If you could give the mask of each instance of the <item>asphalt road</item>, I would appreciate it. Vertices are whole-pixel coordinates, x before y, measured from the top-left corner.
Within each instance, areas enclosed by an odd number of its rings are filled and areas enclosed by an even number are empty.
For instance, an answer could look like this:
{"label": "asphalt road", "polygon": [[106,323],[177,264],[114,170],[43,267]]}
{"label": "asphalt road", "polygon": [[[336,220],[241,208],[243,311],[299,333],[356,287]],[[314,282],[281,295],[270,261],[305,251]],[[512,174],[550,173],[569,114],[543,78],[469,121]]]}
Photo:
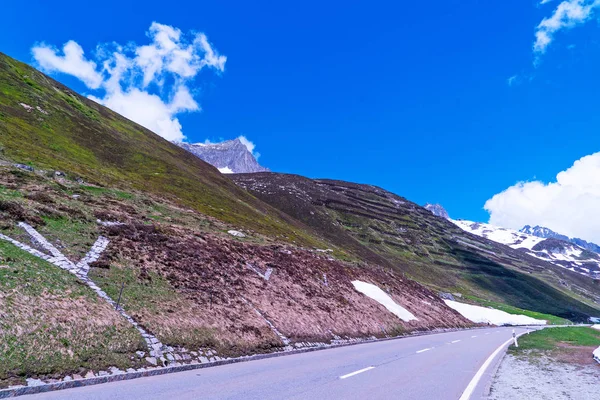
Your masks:
{"label": "asphalt road", "polygon": [[[382,399],[457,400],[489,356],[501,345],[512,337],[512,328],[487,328],[473,330],[443,333],[364,344],[196,370],[26,396],[26,400],[43,399],[79,400],[152,399]],[[493,362],[475,388],[470,399],[480,399],[489,386],[494,368]],[[516,328],[518,334],[527,328]],[[497,361],[504,352],[500,352]]]}

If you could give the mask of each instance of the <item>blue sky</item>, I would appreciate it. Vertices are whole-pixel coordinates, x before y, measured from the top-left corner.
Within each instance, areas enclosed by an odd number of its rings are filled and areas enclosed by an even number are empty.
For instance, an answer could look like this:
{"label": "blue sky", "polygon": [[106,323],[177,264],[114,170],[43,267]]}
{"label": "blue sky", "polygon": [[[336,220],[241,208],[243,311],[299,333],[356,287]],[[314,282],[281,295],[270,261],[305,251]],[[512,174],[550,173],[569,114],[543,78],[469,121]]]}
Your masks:
{"label": "blue sky", "polygon": [[[154,21],[175,28],[191,39],[196,31],[205,33],[213,49],[226,58],[223,68],[204,68],[185,85],[202,111],[177,113],[183,134],[192,142],[227,139],[243,135],[255,143],[261,163],[274,171],[376,184],[418,203],[437,202],[445,206],[452,217],[486,221],[491,217],[483,207],[487,200],[522,181],[556,182],[556,175],[572,166],[576,160],[599,151],[600,114],[598,107],[600,52],[598,19],[590,0],[570,0],[560,25],[538,25],[558,12],[559,0],[541,5],[533,1],[513,0],[498,1],[452,0],[441,2],[327,2],[315,1],[293,2],[188,2],[187,6],[148,0],[135,6],[111,0],[101,2],[29,1],[26,8],[14,2],[2,5],[3,22],[0,28],[0,51],[33,65],[32,47],[41,43],[60,49],[69,39],[78,43],[91,60],[98,43],[147,44],[149,28]],[[544,223],[582,237],[579,230],[538,215],[530,220],[527,208],[516,218],[496,218],[498,224]],[[54,73],[54,77],[85,94],[97,94],[73,76]],[[550,36],[551,43],[544,43],[543,51],[533,51],[536,30]],[[512,204],[499,198],[497,215],[511,214]],[[570,204],[568,200],[548,206],[553,210]],[[588,238],[600,233],[593,225]],[[523,202],[523,193],[514,202]]]}

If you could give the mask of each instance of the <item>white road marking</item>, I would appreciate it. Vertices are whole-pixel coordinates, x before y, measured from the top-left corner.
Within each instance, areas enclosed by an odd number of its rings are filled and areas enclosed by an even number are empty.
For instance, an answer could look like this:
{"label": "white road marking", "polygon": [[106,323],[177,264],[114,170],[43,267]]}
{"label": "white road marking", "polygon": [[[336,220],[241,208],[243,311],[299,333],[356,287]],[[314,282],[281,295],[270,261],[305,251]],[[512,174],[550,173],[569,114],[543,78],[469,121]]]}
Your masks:
{"label": "white road marking", "polygon": [[473,336],[470,337],[472,338],[476,338],[478,336],[475,335]]}
{"label": "white road marking", "polygon": [[353,376],[367,371],[375,368],[376,367],[371,366],[348,374],[338,377],[341,379],[345,379]]}
{"label": "white road marking", "polygon": [[485,333],[485,335],[489,335],[491,333],[487,332],[489,333]]}
{"label": "white road marking", "polygon": [[[471,397],[481,378],[491,363],[504,347],[510,344],[514,340],[511,338],[499,346],[486,360],[469,383],[459,400],[469,400]],[[517,338],[525,333],[518,334]]]}
{"label": "white road marking", "polygon": [[417,351],[416,352],[416,353],[420,353],[428,351],[433,349],[433,347],[431,348],[427,348]]}
{"label": "white road marking", "polygon": [[455,340],[453,341],[449,342],[451,343],[456,343],[462,341],[460,340]]}

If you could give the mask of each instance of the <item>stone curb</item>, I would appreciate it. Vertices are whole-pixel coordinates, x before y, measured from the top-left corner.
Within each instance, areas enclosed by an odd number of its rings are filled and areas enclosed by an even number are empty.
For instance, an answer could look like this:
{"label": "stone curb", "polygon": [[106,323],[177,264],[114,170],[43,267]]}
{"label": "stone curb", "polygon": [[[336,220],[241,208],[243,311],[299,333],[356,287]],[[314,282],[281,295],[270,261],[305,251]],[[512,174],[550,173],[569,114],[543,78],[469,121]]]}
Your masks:
{"label": "stone curb", "polygon": [[213,367],[243,362],[272,358],[323,350],[337,348],[352,346],[362,344],[388,341],[420,336],[442,333],[488,328],[486,325],[481,327],[465,328],[439,329],[430,331],[422,331],[414,332],[409,335],[371,340],[366,340],[334,345],[326,345],[315,347],[248,356],[228,359],[206,363],[189,364],[170,367],[160,367],[148,370],[89,378],[69,381],[38,385],[39,386],[27,386],[5,389],[0,390],[0,399],[60,390],[94,385],[153,376]]}

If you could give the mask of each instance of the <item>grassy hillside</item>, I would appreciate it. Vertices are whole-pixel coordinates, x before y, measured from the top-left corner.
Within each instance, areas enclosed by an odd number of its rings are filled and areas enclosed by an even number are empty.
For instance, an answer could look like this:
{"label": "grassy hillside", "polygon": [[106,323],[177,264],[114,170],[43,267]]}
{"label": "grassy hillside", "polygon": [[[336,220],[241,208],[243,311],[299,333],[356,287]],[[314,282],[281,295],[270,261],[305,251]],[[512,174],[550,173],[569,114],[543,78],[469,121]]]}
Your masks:
{"label": "grassy hillside", "polygon": [[[91,265],[88,277],[113,299],[121,298],[120,306],[149,332],[183,356],[191,357],[192,352],[204,358],[209,350],[223,357],[280,350],[284,346],[255,308],[293,343],[329,342],[337,337],[381,337],[428,329],[465,327],[473,325],[450,309],[432,292],[395,272],[373,265],[343,262],[325,253],[274,240],[255,232],[236,239],[225,232],[232,226],[151,193],[92,186],[72,180],[0,165],[0,233],[41,250],[17,223],[25,220],[75,263],[82,258],[101,234],[111,240],[101,259]],[[71,274],[18,249],[0,239],[0,358],[11,360],[0,367],[0,387],[23,382],[25,377],[41,377],[47,380],[75,373],[81,376],[115,367],[121,368],[149,366],[145,358],[148,354],[139,334],[107,304]],[[404,322],[354,289],[351,282],[356,279],[375,284],[418,317],[418,321]],[[274,270],[268,282],[249,267],[261,271]],[[119,221],[122,225],[104,227],[96,220]],[[146,351],[142,358],[136,351]]]}
{"label": "grassy hillside", "polygon": [[144,342],[138,332],[123,320],[117,312],[85,286],[81,285],[73,275],[33,256],[4,241],[0,241],[0,360],[0,385],[23,383],[25,377],[50,376],[58,377],[75,373],[85,374],[87,370],[101,370],[113,366],[124,369],[141,365],[140,360],[131,357],[136,351],[145,349]]}
{"label": "grassy hillside", "polygon": [[576,320],[585,320],[587,316],[600,314],[597,303],[600,287],[598,282],[529,256],[510,248],[467,233],[448,221],[401,197],[376,187],[322,179],[314,180],[292,175],[269,173],[233,175],[233,179],[256,196],[316,230],[322,237],[366,261],[388,266],[436,290],[460,293],[520,308]]}
{"label": "grassy hillside", "polygon": [[131,188],[157,194],[228,223],[306,244],[317,244],[300,226],[292,226],[285,216],[241,190],[215,168],[137,124],[81,96],[29,66],[0,53],[0,158],[47,170],[67,171],[73,177],[81,177],[87,182],[109,187]]}

